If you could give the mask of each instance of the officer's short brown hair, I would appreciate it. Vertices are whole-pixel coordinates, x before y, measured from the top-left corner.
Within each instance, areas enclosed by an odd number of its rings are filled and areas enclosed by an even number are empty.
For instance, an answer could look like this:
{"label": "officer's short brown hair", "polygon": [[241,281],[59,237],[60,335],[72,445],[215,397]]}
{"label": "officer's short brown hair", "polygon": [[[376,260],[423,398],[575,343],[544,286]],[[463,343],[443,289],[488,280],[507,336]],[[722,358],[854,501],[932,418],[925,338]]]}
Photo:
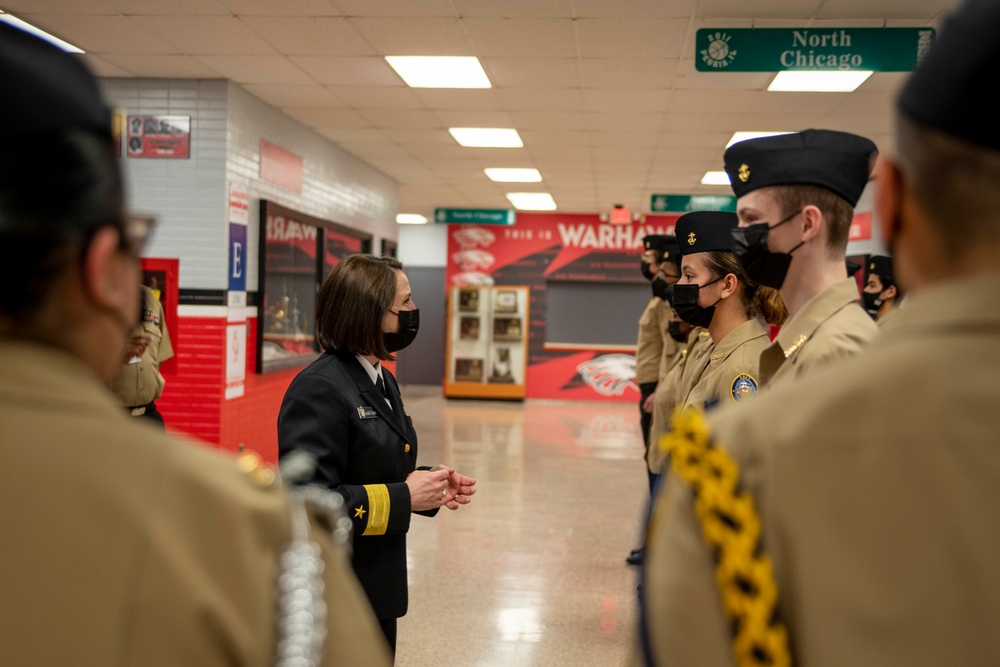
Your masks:
{"label": "officer's short brown hair", "polygon": [[369,254],[358,254],[345,257],[325,279],[318,294],[316,308],[317,339],[323,350],[342,349],[355,354],[372,355],[381,360],[394,360],[393,356],[385,346],[382,329],[382,321],[386,312],[392,308],[397,292],[397,274],[403,267],[399,261],[390,257],[376,257]]}
{"label": "officer's short brown hair", "polygon": [[810,205],[816,206],[822,213],[827,223],[827,233],[826,246],[829,254],[838,257],[846,251],[850,229],[854,214],[854,208],[844,199],[825,187],[814,185],[780,185],[767,188],[768,194],[778,202],[782,213],[782,218],[795,214]]}

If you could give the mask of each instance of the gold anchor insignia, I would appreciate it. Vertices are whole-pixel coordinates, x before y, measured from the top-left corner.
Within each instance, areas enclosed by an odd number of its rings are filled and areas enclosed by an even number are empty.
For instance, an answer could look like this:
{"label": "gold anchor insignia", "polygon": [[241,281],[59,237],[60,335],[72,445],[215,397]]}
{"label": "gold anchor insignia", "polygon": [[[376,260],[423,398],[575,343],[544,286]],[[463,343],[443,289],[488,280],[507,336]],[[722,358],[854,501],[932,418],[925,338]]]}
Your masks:
{"label": "gold anchor insignia", "polygon": [[355,518],[359,518],[364,519],[364,515],[366,512],[362,505],[357,508],[355,508]]}
{"label": "gold anchor insignia", "polygon": [[687,240],[688,244],[693,246],[696,243],[697,239],[696,235],[694,232],[690,232],[687,238]]}
{"label": "gold anchor insignia", "polygon": [[750,170],[747,164],[741,164],[738,171],[738,176],[741,182],[745,183],[749,180],[750,176]]}

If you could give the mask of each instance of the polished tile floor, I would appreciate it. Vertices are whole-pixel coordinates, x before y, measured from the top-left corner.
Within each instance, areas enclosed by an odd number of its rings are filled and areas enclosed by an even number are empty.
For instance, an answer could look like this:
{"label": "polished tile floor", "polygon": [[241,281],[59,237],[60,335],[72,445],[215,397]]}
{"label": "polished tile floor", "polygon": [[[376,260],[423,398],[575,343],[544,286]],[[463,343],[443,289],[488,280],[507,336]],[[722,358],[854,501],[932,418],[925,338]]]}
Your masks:
{"label": "polished tile floor", "polygon": [[401,391],[418,433],[421,465],[444,463],[479,480],[473,502],[454,512],[444,510],[434,519],[415,516],[409,533],[410,609],[398,626],[397,667],[617,666],[624,664],[633,637],[637,572],[624,563],[624,557],[637,542],[647,490],[636,406],[631,404],[536,401],[516,403],[443,399],[439,388],[409,386]]}

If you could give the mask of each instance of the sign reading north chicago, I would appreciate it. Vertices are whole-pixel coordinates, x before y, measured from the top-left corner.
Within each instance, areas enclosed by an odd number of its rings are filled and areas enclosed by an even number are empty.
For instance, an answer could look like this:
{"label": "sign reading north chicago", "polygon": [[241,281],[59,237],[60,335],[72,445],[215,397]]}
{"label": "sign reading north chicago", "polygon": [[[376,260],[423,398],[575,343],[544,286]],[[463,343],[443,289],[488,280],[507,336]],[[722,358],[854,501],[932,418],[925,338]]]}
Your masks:
{"label": "sign reading north chicago", "polygon": [[736,197],[728,195],[686,195],[664,194],[652,194],[651,199],[651,212],[665,212],[684,213],[696,211],[715,211],[736,212]]}
{"label": "sign reading north chicago", "polygon": [[435,213],[435,223],[464,224],[484,224],[515,225],[516,213],[509,209],[466,209],[436,208]]}
{"label": "sign reading north chicago", "polygon": [[705,72],[775,72],[789,70],[867,70],[879,72],[913,71],[936,38],[936,29],[928,28],[748,28],[705,28],[697,30],[695,52],[696,69]]}

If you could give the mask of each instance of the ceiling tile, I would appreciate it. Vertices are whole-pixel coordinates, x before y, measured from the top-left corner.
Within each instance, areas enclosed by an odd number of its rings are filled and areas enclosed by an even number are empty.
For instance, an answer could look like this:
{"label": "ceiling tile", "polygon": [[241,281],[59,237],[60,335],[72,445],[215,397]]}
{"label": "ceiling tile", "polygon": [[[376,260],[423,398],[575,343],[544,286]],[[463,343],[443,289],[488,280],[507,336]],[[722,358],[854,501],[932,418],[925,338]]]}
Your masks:
{"label": "ceiling tile", "polygon": [[673,77],[677,64],[677,60],[669,59],[581,59],[580,63],[584,87],[591,89],[668,89],[672,86]]}
{"label": "ceiling tile", "polygon": [[589,157],[589,150],[587,150],[587,159],[573,159],[541,157],[534,160],[537,167],[543,174],[543,176],[548,175],[553,177],[557,174],[566,177],[572,177],[576,178],[584,176],[592,177],[593,173],[593,165]]}
{"label": "ceiling tile", "polygon": [[582,111],[585,107],[583,91],[578,89],[550,89],[524,88],[505,88],[500,91],[507,108],[513,111]]}
{"label": "ceiling tile", "polygon": [[[908,0],[904,3],[882,3],[869,0],[828,0],[821,5],[816,14],[818,18],[838,19],[849,18],[872,18],[876,19],[905,18],[920,19],[928,21],[939,18],[951,8],[956,7],[960,4],[959,0],[943,3],[939,0]],[[942,7],[942,3],[949,7]]]}
{"label": "ceiling tile", "polygon": [[655,134],[660,130],[664,117],[662,113],[599,112],[598,112],[586,114],[588,130],[597,131],[612,131],[625,127],[632,130],[649,132],[655,141]]}
{"label": "ceiling tile", "polygon": [[574,0],[577,18],[594,18],[601,17],[624,18],[686,18],[694,15],[697,0],[615,0],[611,3],[607,0]]}
{"label": "ceiling tile", "polygon": [[347,105],[341,100],[327,89],[318,84],[296,85],[274,84],[249,84],[244,86],[247,91],[271,105],[278,108],[295,107],[303,108],[316,107],[339,108]]}
{"label": "ceiling tile", "polygon": [[280,5],[276,5],[275,0],[214,0],[219,4],[225,7],[236,16],[311,16],[315,17],[326,16],[341,16],[345,14],[329,0],[281,0]]}
{"label": "ceiling tile", "polygon": [[569,19],[465,19],[463,22],[475,45],[475,54],[485,56],[522,57],[527,56],[560,58],[577,56],[577,47],[573,21]]}
{"label": "ceiling tile", "polygon": [[349,17],[456,17],[455,11],[450,0],[421,0],[417,2],[410,0],[331,0],[339,8]]}
{"label": "ceiling tile", "polygon": [[514,111],[511,115],[515,129],[547,129],[570,130],[583,130],[587,128],[586,115],[582,112],[536,112]]}
{"label": "ceiling tile", "polygon": [[459,145],[453,141],[449,144],[441,143],[425,143],[418,141],[408,140],[404,140],[399,143],[408,153],[418,158],[426,158],[438,160],[460,160],[475,163],[475,160],[469,157],[467,151],[468,149]]}
{"label": "ceiling tile", "polygon": [[310,127],[321,127],[342,129],[349,128],[371,128],[371,123],[361,116],[354,109],[301,108],[287,108],[282,110],[290,116]]}
{"label": "ceiling tile", "polygon": [[337,86],[330,88],[337,97],[353,108],[408,109],[421,109],[424,105],[411,89],[403,87],[353,86]]}
{"label": "ceiling tile", "polygon": [[305,85],[313,83],[309,76],[285,57],[281,56],[261,56],[205,55],[196,57],[196,59],[234,82],[244,84],[292,84]]}
{"label": "ceiling tile", "polygon": [[498,89],[412,89],[412,93],[420,100],[426,108],[434,110],[469,111],[495,110],[503,108],[503,100]]}
{"label": "ceiling tile", "polygon": [[345,145],[349,144],[353,145],[366,143],[373,144],[386,144],[395,145],[391,139],[379,130],[371,129],[350,129],[328,128],[321,128],[316,131],[336,143]]}
{"label": "ceiling tile", "polygon": [[588,133],[590,147],[641,148],[654,146],[657,141],[657,135],[648,132],[630,131],[620,131],[597,132],[592,132]]}
{"label": "ceiling tile", "polygon": [[180,78],[203,79],[221,78],[225,75],[190,56],[178,55],[115,55],[109,54],[102,57],[108,62],[128,70],[136,77],[159,78]]}
{"label": "ceiling tile", "polygon": [[492,57],[482,59],[483,65],[495,86],[518,88],[578,88],[582,87],[579,61],[575,58],[545,58],[541,59],[522,57]]}
{"label": "ceiling tile", "polygon": [[652,161],[656,150],[655,145],[650,145],[645,147],[591,147],[591,154],[596,166],[601,161],[607,161],[626,160],[642,165],[642,170],[644,174],[648,169],[648,163]]}
{"label": "ceiling tile", "polygon": [[533,145],[528,152],[535,161],[540,164],[547,159],[578,160],[590,160],[590,154],[591,148],[585,144],[579,145]]}
{"label": "ceiling tile", "polygon": [[460,15],[465,18],[573,18],[573,3],[569,0],[504,0],[500,3],[495,0],[452,0]]}
{"label": "ceiling tile", "polygon": [[353,18],[349,20],[381,55],[433,55],[472,56],[477,54],[463,27],[462,21],[456,18],[395,18]]}
{"label": "ceiling tile", "polygon": [[[666,148],[687,148],[712,147],[721,151],[732,136],[732,132],[671,132],[660,133],[656,139],[656,146]],[[758,131],[756,128],[749,128],[745,131]],[[771,131],[766,128],[761,128],[759,131]]]}
{"label": "ceiling tile", "polygon": [[768,0],[764,2],[749,3],[744,0],[699,0],[697,14],[699,18],[708,19],[734,19],[745,18],[749,19],[770,18],[794,18],[807,19],[815,16],[818,8],[823,4],[824,0]]}
{"label": "ceiling tile", "polygon": [[624,19],[580,19],[576,21],[580,58],[664,58],[677,59],[682,56],[681,50],[684,45],[689,23],[688,19],[656,19],[646,18]]}
{"label": "ceiling tile", "polygon": [[358,109],[357,112],[376,127],[383,128],[414,128],[429,129],[438,128],[442,125],[433,112],[425,110],[407,110],[403,111],[395,109]]}
{"label": "ceiling tile", "polygon": [[[758,110],[757,105],[764,100],[763,93],[758,91],[728,91],[711,89],[713,90],[676,90],[668,103],[667,111],[673,114],[698,113],[744,112],[751,109]],[[778,99],[771,97],[771,104],[775,103]]]}
{"label": "ceiling tile", "polygon": [[587,110],[594,112],[663,112],[666,108],[671,92],[666,90],[628,89],[620,89],[616,90],[584,90],[584,96]]}
{"label": "ceiling tile", "polygon": [[508,128],[521,129],[516,126],[511,114],[505,111],[469,111],[437,110],[433,112],[439,121],[439,124],[446,128],[455,127],[494,128]]}
{"label": "ceiling tile", "polygon": [[201,16],[137,16],[133,20],[146,29],[189,55],[273,55],[277,52],[265,43],[239,19],[235,17]]}
{"label": "ceiling tile", "polygon": [[187,16],[223,15],[228,15],[229,11],[225,6],[212,0],[171,0],[167,2],[160,0],[102,0],[108,5],[121,14],[129,16],[153,16],[164,15]]}
{"label": "ceiling tile", "polygon": [[585,131],[568,131],[557,129],[523,130],[519,129],[519,133],[526,146],[533,148],[540,146],[588,146],[588,138],[589,134]]}
{"label": "ceiling tile", "polygon": [[116,64],[110,60],[90,54],[84,54],[79,56],[84,62],[93,74],[99,77],[112,77],[116,78],[125,77],[132,77],[136,76],[132,71]]}
{"label": "ceiling tile", "polygon": [[379,55],[346,19],[335,17],[270,17],[243,17],[242,21],[262,39],[285,55],[333,56],[337,55],[350,56]]}
{"label": "ceiling tile", "polygon": [[105,2],[98,0],[4,0],[3,9],[7,12],[18,16],[32,14],[38,15],[59,14],[82,15],[95,14],[114,15],[119,13]]}
{"label": "ceiling tile", "polygon": [[74,15],[50,14],[52,15],[22,15],[21,18],[75,45],[89,53],[96,54],[177,54],[179,50],[130,18],[118,16]]}
{"label": "ceiling tile", "polygon": [[405,85],[382,57],[334,57],[290,56],[290,60],[309,74],[318,82],[329,85],[362,86],[397,86],[401,87]]}
{"label": "ceiling tile", "polygon": [[673,87],[678,90],[693,89],[755,90],[760,91],[766,90],[774,76],[774,72],[700,72],[696,70],[695,61],[690,58],[685,58],[678,63]]}
{"label": "ceiling tile", "polygon": [[402,143],[442,144],[461,148],[450,134],[444,129],[408,129],[386,128],[383,131],[385,135],[394,141]]}

